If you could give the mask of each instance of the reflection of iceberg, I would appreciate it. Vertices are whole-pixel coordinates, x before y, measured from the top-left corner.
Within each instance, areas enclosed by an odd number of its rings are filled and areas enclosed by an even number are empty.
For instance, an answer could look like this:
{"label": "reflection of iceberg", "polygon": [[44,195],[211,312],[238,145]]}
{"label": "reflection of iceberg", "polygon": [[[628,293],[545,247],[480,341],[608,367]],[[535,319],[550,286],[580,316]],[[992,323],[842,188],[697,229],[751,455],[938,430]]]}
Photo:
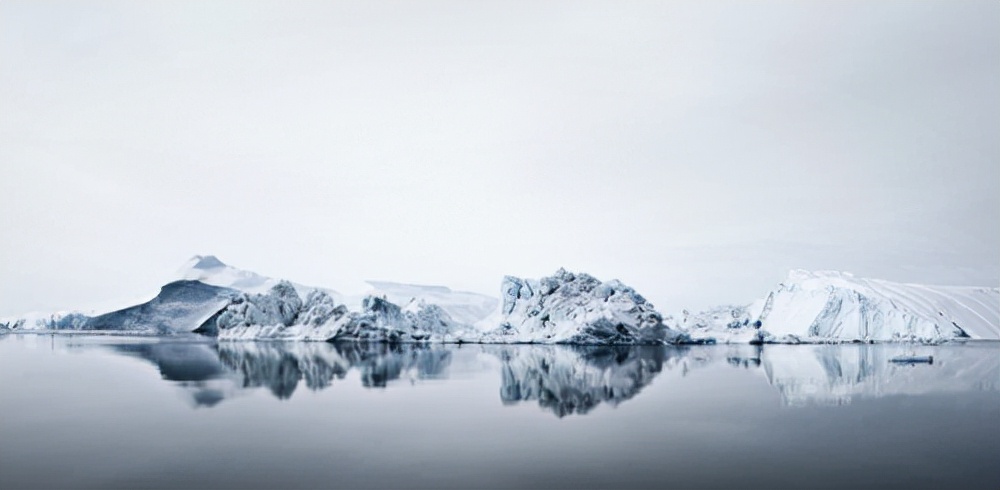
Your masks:
{"label": "reflection of iceberg", "polygon": [[[851,345],[768,346],[762,350],[762,360],[765,373],[770,384],[779,390],[784,403],[788,405],[825,404],[846,404],[859,397],[878,397],[892,395],[917,395],[971,391],[997,391],[1000,386],[1000,358],[995,345],[970,345],[956,346]],[[919,357],[933,356],[934,364],[899,364],[890,361],[901,356]]]}
{"label": "reflection of iceberg", "polygon": [[221,342],[219,346],[219,357],[225,366],[238,374],[245,388],[267,387],[279,399],[288,399],[295,390],[300,380],[305,379],[306,386],[313,390],[323,389],[330,385],[333,379],[343,379],[350,367],[350,363],[336,352],[332,345],[320,343],[297,343],[291,344],[272,342],[251,343],[247,342]]}
{"label": "reflection of iceberg", "polygon": [[655,346],[634,347],[616,346],[517,346],[486,349],[501,358],[502,366],[501,398],[505,405],[528,400],[537,400],[539,405],[552,411],[559,417],[575,413],[584,414],[601,403],[608,403],[614,406],[633,397],[662,371],[666,359],[673,355],[683,355],[680,349]]}
{"label": "reflection of iceberg", "polygon": [[174,382],[188,394],[194,406],[213,406],[224,399],[235,395],[240,389],[237,378],[220,361],[215,345],[201,342],[151,342],[118,344],[110,346],[117,352],[147,360],[156,365],[163,379]]}
{"label": "reflection of iceberg", "polygon": [[[248,389],[265,387],[278,399],[289,399],[303,380],[308,390],[324,390],[356,370],[364,388],[385,388],[395,380],[445,379],[452,372],[468,373],[496,367],[499,360],[501,402],[506,405],[529,400],[560,417],[572,414],[585,414],[603,402],[615,406],[634,397],[662,372],[671,371],[683,377],[689,372],[707,370],[726,377],[730,367],[760,373],[789,406],[848,404],[858,398],[898,395],[922,395],[976,391],[1000,391],[1000,357],[995,344],[939,345],[913,346],[895,344],[867,345],[727,345],[680,347],[668,346],[579,346],[557,345],[457,346],[432,344],[241,342],[132,342],[112,346],[116,351],[155,363],[164,379],[178,384],[196,406],[211,406]],[[894,363],[893,358],[933,356],[933,364]]]}
{"label": "reflection of iceberg", "polygon": [[389,344],[370,344],[346,343],[336,345],[338,351],[349,360],[352,366],[360,370],[364,387],[385,387],[387,382],[405,377],[411,379],[438,379],[447,377],[447,373],[452,357],[450,350],[437,345]]}
{"label": "reflection of iceberg", "polygon": [[334,379],[343,379],[351,368],[359,370],[364,387],[385,387],[387,382],[404,377],[412,379],[440,378],[445,376],[451,357],[451,351],[439,345],[362,343],[333,344],[329,343],[239,342],[221,342],[219,346],[219,356],[223,363],[242,377],[245,387],[268,387],[277,398],[289,398],[297,387],[299,380],[304,379],[307,387],[312,390],[318,390],[328,387]]}
{"label": "reflection of iceberg", "polygon": [[440,346],[409,344],[400,345],[351,343],[347,344],[264,342],[224,342],[217,344],[197,342],[155,342],[151,343],[128,343],[111,346],[115,351],[150,361],[158,367],[163,379],[174,382],[189,394],[195,406],[211,406],[246,389],[265,387],[278,399],[289,399],[302,379],[310,390],[317,391],[329,387],[335,379],[343,379],[352,368],[358,370],[364,387],[385,387],[389,381],[397,379],[428,379],[445,377],[452,358],[451,350]]}

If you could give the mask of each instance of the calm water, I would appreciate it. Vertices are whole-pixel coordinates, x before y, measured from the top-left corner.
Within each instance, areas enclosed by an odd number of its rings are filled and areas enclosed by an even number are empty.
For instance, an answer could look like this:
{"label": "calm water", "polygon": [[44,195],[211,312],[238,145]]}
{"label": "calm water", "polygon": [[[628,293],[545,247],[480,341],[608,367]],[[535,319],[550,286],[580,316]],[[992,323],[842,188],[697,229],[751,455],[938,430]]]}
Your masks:
{"label": "calm water", "polygon": [[[713,346],[682,348],[577,348],[553,346],[341,346],[319,343],[213,343],[200,340],[78,336],[0,335],[0,488],[771,488],[1000,488],[1000,344],[953,346]],[[898,365],[888,360],[899,354],[934,355],[934,364]]]}

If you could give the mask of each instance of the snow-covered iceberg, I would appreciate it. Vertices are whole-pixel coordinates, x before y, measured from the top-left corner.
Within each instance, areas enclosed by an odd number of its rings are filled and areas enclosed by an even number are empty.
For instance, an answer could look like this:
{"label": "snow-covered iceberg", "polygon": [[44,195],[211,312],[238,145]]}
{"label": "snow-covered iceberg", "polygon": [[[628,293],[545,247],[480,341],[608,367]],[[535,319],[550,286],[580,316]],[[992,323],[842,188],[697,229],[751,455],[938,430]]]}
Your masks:
{"label": "snow-covered iceberg", "polygon": [[179,271],[179,279],[164,286],[153,299],[131,307],[97,315],[76,312],[26,315],[0,321],[0,332],[24,330],[100,330],[150,334],[200,333],[226,340],[267,340],[582,344],[601,345],[712,343],[939,342],[962,339],[1000,340],[1000,288],[930,286],[857,278],[847,273],[792,271],[786,280],[760,300],[748,305],[720,306],[694,315],[685,311],[680,320],[662,316],[643,296],[617,280],[603,282],[587,274],[564,271],[536,280],[505,276],[501,286],[502,300],[439,286],[424,286],[372,281],[370,294],[345,297],[334,291],[276,279],[228,266],[214,256],[195,256]]}
{"label": "snow-covered iceberg", "polygon": [[90,318],[84,325],[84,330],[118,330],[160,333],[192,332],[229,303],[238,293],[231,289],[209,285],[196,281],[181,280],[170,283],[164,286],[155,298],[142,304]]}
{"label": "snow-covered iceberg", "polygon": [[0,319],[0,332],[19,331],[46,330],[82,330],[91,317],[80,312],[71,311],[69,312],[59,312],[45,313],[35,312],[8,318]]}
{"label": "snow-covered iceberg", "polygon": [[13,330],[82,330],[119,331],[148,334],[169,334],[195,331],[209,318],[228,305],[239,293],[234,290],[189,280],[178,280],[163,286],[155,298],[141,304],[95,316],[74,313],[43,315],[30,315],[0,322],[0,326]]}
{"label": "snow-covered iceberg", "polygon": [[1000,340],[1000,289],[979,287],[929,286],[858,278],[843,272],[812,272],[796,270],[791,272],[786,280],[764,298],[744,307],[725,307],[686,317],[680,327],[696,339],[714,339],[721,342],[815,343],[820,342],[913,342],[934,343],[951,340],[968,339]]}
{"label": "snow-covered iceberg", "polygon": [[406,284],[384,281],[367,281],[374,289],[366,295],[371,296],[382,297],[398,305],[406,305],[423,302],[424,304],[435,305],[445,311],[454,321],[464,325],[475,325],[486,320],[497,311],[499,300],[493,297],[471,292],[456,291],[444,286],[433,286]]}
{"label": "snow-covered iceberg", "polygon": [[489,343],[652,344],[683,342],[687,340],[685,335],[669,328],[664,324],[662,315],[640,295],[631,288],[616,280],[603,282],[587,274],[575,274],[560,268],[554,276],[533,280],[507,276],[502,283],[503,300],[500,326],[482,335],[477,341]]}
{"label": "snow-covered iceberg", "polygon": [[702,312],[694,313],[684,310],[680,320],[676,328],[687,333],[691,338],[705,342],[738,344],[743,343],[758,343],[761,337],[760,326],[755,319],[751,319],[748,305],[725,305],[711,308]]}
{"label": "snow-covered iceberg", "polygon": [[402,308],[383,297],[369,296],[363,300],[359,311],[349,311],[345,305],[339,304],[322,290],[312,290],[304,302],[292,284],[282,281],[273,286],[269,292],[252,294],[244,293],[237,296],[223,309],[206,321],[197,332],[217,336],[223,340],[301,340],[326,341],[418,342],[449,341],[469,327],[453,320],[440,306],[414,300]]}
{"label": "snow-covered iceberg", "polygon": [[[685,336],[668,328],[659,313],[641,295],[618,281],[602,282],[586,274],[574,274],[561,269],[556,275],[537,281],[506,277],[503,284],[504,302],[499,314],[489,314],[490,298],[470,293],[456,293],[447,289],[373,282],[380,290],[389,290],[401,304],[394,303],[386,295],[365,297],[356,311],[352,311],[322,291],[313,289],[303,302],[292,283],[278,282],[267,292],[241,295],[199,330],[226,340],[316,340],[339,341],[515,343],[654,344],[686,341]],[[490,316],[501,318],[499,327],[483,332],[474,328],[474,324]],[[434,299],[441,300],[443,304],[428,302]]]}

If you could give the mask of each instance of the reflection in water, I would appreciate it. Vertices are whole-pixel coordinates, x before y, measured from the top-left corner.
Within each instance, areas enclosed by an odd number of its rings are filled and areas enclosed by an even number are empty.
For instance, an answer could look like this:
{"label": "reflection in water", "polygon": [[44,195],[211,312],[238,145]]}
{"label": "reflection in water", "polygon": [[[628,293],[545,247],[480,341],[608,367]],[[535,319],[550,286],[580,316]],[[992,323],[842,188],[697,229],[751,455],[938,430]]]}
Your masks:
{"label": "reflection in water", "polygon": [[575,413],[585,414],[600,403],[608,403],[614,406],[633,397],[662,371],[665,359],[670,355],[680,355],[678,348],[610,346],[506,346],[488,349],[502,360],[501,399],[505,405],[535,399],[541,407],[548,409],[560,417]]}
{"label": "reflection in water", "polygon": [[162,343],[130,343],[114,345],[114,349],[118,352],[148,360],[156,364],[163,379],[175,382],[179,386],[189,395],[194,406],[211,407],[225,399],[230,398],[238,394],[232,373],[221,363],[218,351],[213,344],[186,342],[164,342]]}
{"label": "reflection in water", "polygon": [[398,379],[406,375],[412,379],[443,379],[447,377],[447,372],[452,359],[451,351],[442,345],[420,346],[401,344],[366,344],[350,343],[336,345],[337,351],[350,361],[351,366],[360,371],[363,386],[383,388],[387,386],[387,382]]}
{"label": "reflection in water", "polygon": [[[500,398],[504,405],[530,400],[556,415],[585,414],[601,403],[615,406],[635,396],[656,377],[666,373],[683,377],[694,370],[718,366],[755,372],[780,393],[783,405],[843,405],[858,397],[1000,390],[1000,358],[995,345],[931,346],[887,345],[714,346],[674,347],[495,345],[336,344],[303,342],[275,342],[163,343],[132,343],[113,346],[116,351],[154,362],[165,380],[174,381],[188,393],[195,406],[209,406],[253,388],[266,387],[277,399],[290,399],[302,379],[309,390],[323,390],[355,370],[365,388],[387,388],[393,380],[447,379],[457,362],[457,371],[498,367],[500,374]],[[934,355],[934,365],[908,365],[889,362],[896,355]]]}
{"label": "reflection in water", "polygon": [[326,344],[310,343],[295,344],[293,349],[289,349],[293,344],[275,343],[226,343],[218,344],[218,356],[224,366],[237,374],[243,388],[266,387],[275,396],[280,399],[289,399],[294,392],[300,380],[305,380],[305,385],[312,390],[319,390],[330,386],[333,380],[344,378],[351,366],[349,362]]}
{"label": "reflection in water", "polygon": [[[949,346],[877,345],[840,345],[768,346],[762,353],[763,368],[770,384],[780,391],[784,404],[793,406],[822,404],[829,405],[844,405],[859,397],[879,397],[891,395],[913,395],[975,391],[998,391],[1000,387],[1000,354],[995,343],[982,345]],[[890,362],[895,356],[933,355],[934,364],[903,364]]]}
{"label": "reflection in water", "polygon": [[410,374],[414,379],[443,378],[451,358],[451,352],[440,345],[430,346],[390,344],[338,344],[307,342],[281,343],[225,342],[218,345],[219,358],[226,367],[238,373],[243,381],[243,387],[267,387],[277,398],[286,399],[292,395],[300,379],[304,379],[307,387],[313,391],[329,387],[334,379],[343,379],[352,368],[360,372],[362,382],[365,387],[385,388],[388,382]]}

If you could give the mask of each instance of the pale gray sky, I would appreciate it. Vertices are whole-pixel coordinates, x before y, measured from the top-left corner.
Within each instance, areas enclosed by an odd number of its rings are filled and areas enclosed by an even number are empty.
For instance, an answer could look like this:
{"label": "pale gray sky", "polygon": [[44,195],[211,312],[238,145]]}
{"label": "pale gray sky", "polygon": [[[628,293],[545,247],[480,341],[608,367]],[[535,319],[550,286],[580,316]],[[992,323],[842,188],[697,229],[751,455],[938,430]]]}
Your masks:
{"label": "pale gray sky", "polygon": [[663,310],[753,300],[794,268],[850,270],[859,275],[914,282],[997,285],[1000,277],[1000,10],[999,2],[285,2],[2,2],[0,12],[0,314],[77,307],[157,289],[190,255],[211,253],[240,268],[352,292],[367,278],[436,284],[496,294],[503,274],[541,277],[561,266],[632,284]]}

